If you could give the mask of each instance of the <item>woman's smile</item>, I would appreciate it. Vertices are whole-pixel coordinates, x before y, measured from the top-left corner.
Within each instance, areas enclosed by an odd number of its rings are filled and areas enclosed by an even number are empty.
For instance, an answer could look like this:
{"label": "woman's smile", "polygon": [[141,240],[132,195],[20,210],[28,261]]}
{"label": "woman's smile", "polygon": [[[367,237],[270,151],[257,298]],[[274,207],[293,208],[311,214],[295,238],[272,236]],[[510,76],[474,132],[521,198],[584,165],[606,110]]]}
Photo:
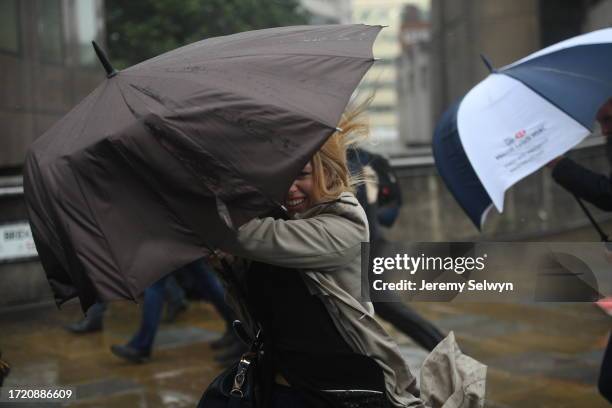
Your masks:
{"label": "woman's smile", "polygon": [[313,188],[312,167],[311,163],[307,163],[290,187],[285,200],[285,205],[290,216],[291,215],[304,212],[309,209],[312,205]]}

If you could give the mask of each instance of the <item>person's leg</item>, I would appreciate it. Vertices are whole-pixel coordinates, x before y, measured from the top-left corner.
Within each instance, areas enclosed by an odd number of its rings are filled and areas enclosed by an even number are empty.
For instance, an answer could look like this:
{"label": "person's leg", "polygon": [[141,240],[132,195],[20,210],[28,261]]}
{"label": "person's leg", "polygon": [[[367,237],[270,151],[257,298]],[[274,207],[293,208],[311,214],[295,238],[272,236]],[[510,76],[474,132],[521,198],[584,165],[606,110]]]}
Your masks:
{"label": "person's leg", "polygon": [[166,300],[170,303],[183,303],[186,298],[185,293],[182,287],[178,283],[173,273],[167,277],[165,285],[165,290]]}
{"label": "person's leg", "polygon": [[128,346],[140,351],[147,355],[151,353],[152,348],[159,323],[160,323],[164,300],[165,286],[167,277],[164,277],[145,290],[142,312],[141,324],[139,329],[132,339],[128,342]]}
{"label": "person's leg", "polygon": [[98,319],[102,320],[107,309],[107,304],[104,302],[97,302],[91,306],[87,312],[87,317],[93,319]]}
{"label": "person's leg", "polygon": [[604,356],[601,367],[598,385],[599,391],[611,404],[612,402],[612,332],[610,334],[607,347],[604,352]]}
{"label": "person's leg", "polygon": [[107,308],[107,304],[104,302],[97,302],[90,307],[87,311],[85,317],[77,322],[67,325],[66,329],[74,333],[89,333],[96,332],[102,330],[103,326],[103,321],[105,312]]}
{"label": "person's leg", "polygon": [[228,366],[238,361],[241,355],[247,350],[247,346],[241,341],[233,330],[232,323],[234,320],[234,314],[225,301],[224,290],[219,280],[211,268],[206,261],[200,260],[189,265],[197,277],[198,287],[203,298],[211,303],[226,322],[226,330],[222,337],[210,343],[211,349],[225,349],[221,353],[215,356],[215,360],[223,366]]}
{"label": "person's leg", "polygon": [[166,315],[165,322],[173,322],[179,314],[187,309],[187,303],[185,291],[183,289],[178,283],[173,273],[166,278],[165,293],[165,297],[167,302],[166,311]]}
{"label": "person's leg", "polygon": [[234,320],[234,316],[231,310],[225,301],[224,290],[220,282],[207,262],[203,260],[199,260],[189,265],[197,275],[199,289],[204,299],[212,304],[225,321],[229,328]]}

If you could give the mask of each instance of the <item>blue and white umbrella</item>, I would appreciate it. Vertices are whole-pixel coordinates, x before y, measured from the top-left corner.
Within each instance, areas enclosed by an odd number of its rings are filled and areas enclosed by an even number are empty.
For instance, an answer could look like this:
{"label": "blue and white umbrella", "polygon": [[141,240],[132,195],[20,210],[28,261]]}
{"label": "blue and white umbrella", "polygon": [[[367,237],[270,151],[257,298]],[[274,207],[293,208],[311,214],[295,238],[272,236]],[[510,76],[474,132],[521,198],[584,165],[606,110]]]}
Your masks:
{"label": "blue and white umbrella", "polygon": [[557,43],[498,70],[490,68],[491,74],[467,93],[461,100],[446,111],[434,131],[433,152],[437,168],[449,189],[477,227],[481,228],[489,209],[494,205],[499,212],[503,212],[504,192],[517,182],[569,150],[591,133],[599,107],[612,97],[612,28],[592,32]]}

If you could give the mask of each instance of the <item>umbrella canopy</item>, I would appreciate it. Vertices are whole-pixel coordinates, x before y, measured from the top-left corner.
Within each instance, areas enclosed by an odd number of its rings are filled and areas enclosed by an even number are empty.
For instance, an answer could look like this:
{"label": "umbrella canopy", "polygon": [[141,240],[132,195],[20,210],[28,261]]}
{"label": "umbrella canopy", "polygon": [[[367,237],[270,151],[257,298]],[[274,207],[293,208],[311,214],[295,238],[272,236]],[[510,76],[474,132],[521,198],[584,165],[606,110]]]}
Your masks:
{"label": "umbrella canopy", "polygon": [[443,115],[434,132],[433,149],[436,164],[449,189],[477,227],[481,228],[491,203],[502,213],[505,191],[517,182],[575,146],[591,133],[597,111],[612,95],[612,29],[605,29],[575,37],[543,49],[499,70],[492,69],[489,63],[485,60],[492,72]]}
{"label": "umbrella canopy", "polygon": [[108,78],[70,112],[32,144],[27,155],[24,172],[25,195],[35,244],[58,304],[78,295],[85,310],[95,300],[136,299],[154,280],[204,255],[204,250],[234,238],[233,229],[254,216],[260,215],[279,205],[295,176],[334,131],[353,91],[374,60],[371,47],[381,27],[360,25],[332,25],[285,27],[247,32],[201,41],[163,54],[117,73],[103,58]]}

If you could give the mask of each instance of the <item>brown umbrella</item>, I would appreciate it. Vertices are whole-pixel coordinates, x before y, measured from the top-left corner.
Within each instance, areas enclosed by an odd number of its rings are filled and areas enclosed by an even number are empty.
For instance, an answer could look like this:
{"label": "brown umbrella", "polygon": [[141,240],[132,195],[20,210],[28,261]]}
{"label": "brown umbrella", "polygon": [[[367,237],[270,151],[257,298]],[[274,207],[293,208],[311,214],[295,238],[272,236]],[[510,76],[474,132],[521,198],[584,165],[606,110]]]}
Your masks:
{"label": "brown umbrella", "polygon": [[334,131],[355,87],[373,62],[372,45],[381,27],[360,25],[332,25],[284,27],[254,31],[204,40],[161,55],[119,72],[113,69],[100,50],[96,49],[107,71],[107,79],[53,127],[37,139],[29,149],[24,170],[25,194],[35,243],[58,305],[78,295],[84,309],[98,299],[137,298],[149,284],[175,269],[202,256],[206,247],[215,247],[234,236],[232,228],[279,205],[291,183],[308,160]]}

